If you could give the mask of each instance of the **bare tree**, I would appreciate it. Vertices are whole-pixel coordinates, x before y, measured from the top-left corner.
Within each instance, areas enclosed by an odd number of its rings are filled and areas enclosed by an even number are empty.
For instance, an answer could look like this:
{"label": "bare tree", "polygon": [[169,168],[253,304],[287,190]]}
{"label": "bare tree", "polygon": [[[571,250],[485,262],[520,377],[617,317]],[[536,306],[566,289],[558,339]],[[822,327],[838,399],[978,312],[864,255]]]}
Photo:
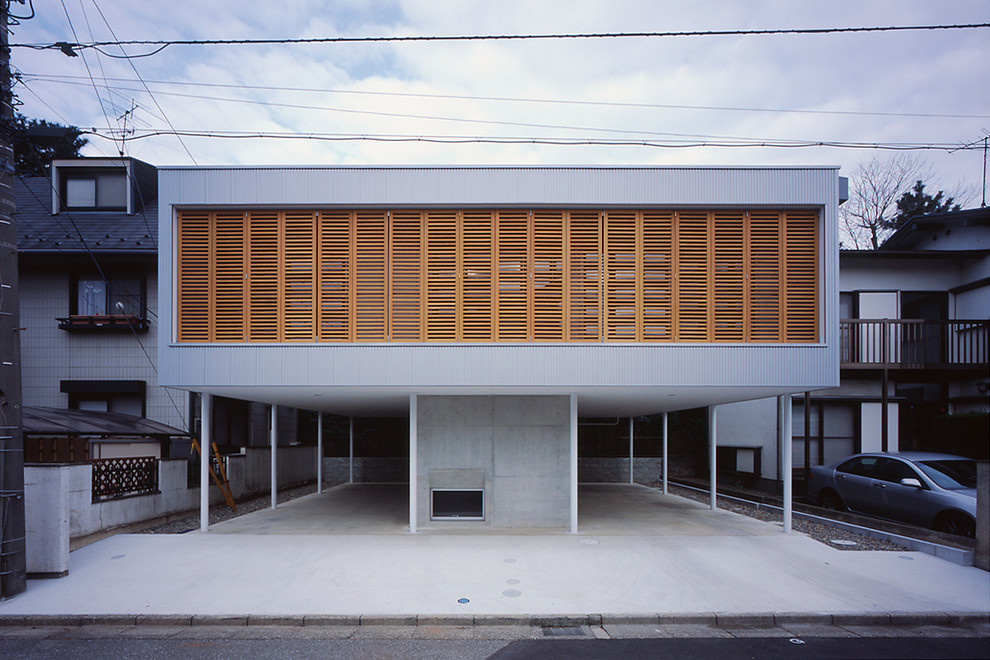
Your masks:
{"label": "bare tree", "polygon": [[850,178],[850,199],[839,209],[843,236],[843,246],[855,249],[876,249],[894,230],[893,219],[897,214],[897,200],[919,180],[929,179],[932,171],[931,165],[920,156],[903,153],[886,159],[875,155],[868,161],[859,165]]}

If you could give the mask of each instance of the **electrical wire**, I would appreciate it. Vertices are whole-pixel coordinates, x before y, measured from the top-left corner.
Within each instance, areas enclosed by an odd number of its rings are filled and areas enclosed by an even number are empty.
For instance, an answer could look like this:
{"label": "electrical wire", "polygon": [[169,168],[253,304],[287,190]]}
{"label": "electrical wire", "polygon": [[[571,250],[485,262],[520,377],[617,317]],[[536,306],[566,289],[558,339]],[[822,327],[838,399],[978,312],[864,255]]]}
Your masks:
{"label": "electrical wire", "polygon": [[[139,72],[122,46],[118,44],[121,52],[133,71],[140,81],[144,89],[148,94],[159,111],[162,117],[169,126],[174,129],[172,123],[152,92],[142,78]],[[103,20],[108,30],[115,40],[117,39],[116,34],[97,3],[96,0],[91,0],[93,5]],[[196,159],[186,145],[180,136],[176,135],[177,139],[187,154],[194,164],[198,164]]]}
{"label": "electrical wire", "polygon": [[[307,140],[331,142],[363,141],[376,142],[413,142],[443,144],[522,144],[564,146],[625,146],[673,149],[700,148],[822,148],[915,151],[942,151],[982,149],[982,146],[968,146],[951,143],[895,142],[867,142],[812,140],[778,140],[754,138],[699,140],[639,140],[629,139],[503,136],[411,135],[387,134],[352,134],[189,130],[182,130],[182,135],[188,137],[224,139],[258,139]],[[173,131],[162,129],[150,129],[123,137],[128,141],[142,140],[164,135],[170,135]],[[112,135],[105,135],[97,131],[84,131],[85,134],[109,140],[122,139]]]}
{"label": "electrical wire", "polygon": [[[184,81],[150,80],[141,81],[147,84],[233,89],[249,91],[283,91],[288,92],[386,97],[521,103],[573,105],[595,107],[620,107],[640,109],[660,109],[774,113],[790,113],[815,115],[897,117],[946,119],[990,119],[990,114],[929,113],[913,112],[855,111],[784,108],[773,108],[647,103],[516,97],[480,96],[360,90],[326,89]],[[76,81],[86,79],[80,76],[44,74],[21,74],[27,78],[38,81],[72,84]],[[115,82],[138,82],[128,78],[109,78]],[[131,88],[121,87],[126,91],[138,91]]]}
{"label": "electrical wire", "polygon": [[253,39],[142,40],[78,42],[66,42],[23,44],[10,44],[10,47],[23,47],[41,50],[52,49],[66,51],[93,49],[100,47],[126,45],[167,46],[321,44],[393,42],[503,41],[586,39],[626,38],[712,37],[729,36],[810,35],[853,33],[978,29],[990,27],[990,23],[961,24],[811,28],[792,28],[736,30],[673,31],[651,32],[515,34],[487,35],[398,35],[386,36]]}

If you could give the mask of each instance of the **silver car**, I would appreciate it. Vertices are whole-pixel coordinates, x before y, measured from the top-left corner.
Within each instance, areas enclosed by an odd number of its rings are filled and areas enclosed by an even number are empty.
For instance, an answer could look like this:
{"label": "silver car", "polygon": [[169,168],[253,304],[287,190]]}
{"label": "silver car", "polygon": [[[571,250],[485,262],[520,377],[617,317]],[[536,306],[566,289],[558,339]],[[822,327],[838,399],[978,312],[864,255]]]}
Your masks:
{"label": "silver car", "polygon": [[829,466],[812,466],[808,487],[808,496],[822,507],[842,511],[846,510],[926,527],[945,532],[972,537],[975,532],[976,502],[976,461],[948,454],[913,452],[896,454],[870,453],[853,455]]}

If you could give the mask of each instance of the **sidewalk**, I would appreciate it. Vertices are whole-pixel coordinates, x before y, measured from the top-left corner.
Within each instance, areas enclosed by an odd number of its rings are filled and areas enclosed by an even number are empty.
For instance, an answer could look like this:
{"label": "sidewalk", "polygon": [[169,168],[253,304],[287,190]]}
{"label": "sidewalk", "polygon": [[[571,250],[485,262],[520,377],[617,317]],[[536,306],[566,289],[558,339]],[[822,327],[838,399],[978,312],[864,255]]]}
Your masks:
{"label": "sidewalk", "polygon": [[[121,623],[284,623],[290,625],[322,623],[431,623],[540,625],[540,621],[639,623],[671,621],[687,623],[804,621],[810,623],[950,622],[954,619],[985,620],[990,611],[990,574],[915,552],[842,552],[798,534],[784,535],[777,526],[640,487],[627,487],[629,523],[590,520],[581,533],[480,534],[310,533],[298,521],[313,516],[314,507],[332,506],[334,491],[298,499],[275,510],[255,513],[214,527],[206,534],[114,536],[71,553],[70,575],[58,580],[30,581],[27,592],[0,604],[0,620],[29,622],[19,615],[41,615],[51,621]],[[645,522],[666,517],[668,525],[659,527]],[[278,533],[279,517],[291,533]]]}

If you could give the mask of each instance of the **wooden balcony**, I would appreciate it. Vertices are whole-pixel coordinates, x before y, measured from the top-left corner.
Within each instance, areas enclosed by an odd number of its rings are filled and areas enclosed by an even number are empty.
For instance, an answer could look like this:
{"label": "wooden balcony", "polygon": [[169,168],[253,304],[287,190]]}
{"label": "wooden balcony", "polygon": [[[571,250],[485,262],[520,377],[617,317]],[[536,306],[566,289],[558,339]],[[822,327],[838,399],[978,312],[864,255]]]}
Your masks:
{"label": "wooden balcony", "polygon": [[988,339],[990,335],[990,321],[980,320],[847,319],[840,322],[841,368],[846,369],[911,369],[972,370],[988,368]]}

